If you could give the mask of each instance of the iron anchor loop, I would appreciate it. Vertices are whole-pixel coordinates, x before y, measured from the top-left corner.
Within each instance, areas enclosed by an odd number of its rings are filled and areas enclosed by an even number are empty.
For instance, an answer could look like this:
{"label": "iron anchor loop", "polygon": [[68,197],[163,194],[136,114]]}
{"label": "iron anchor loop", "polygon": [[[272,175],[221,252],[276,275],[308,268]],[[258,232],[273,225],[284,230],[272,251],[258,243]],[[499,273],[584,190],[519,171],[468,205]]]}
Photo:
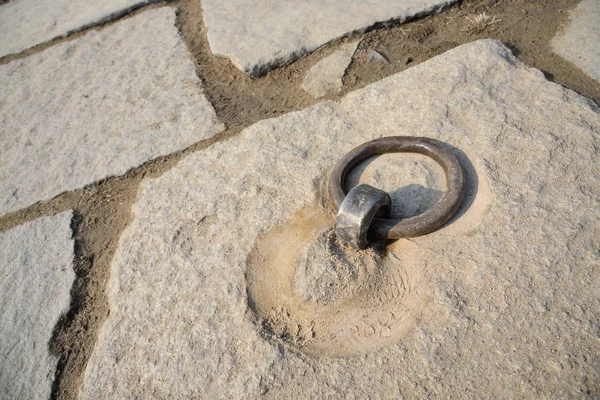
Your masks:
{"label": "iron anchor loop", "polygon": [[[424,235],[441,227],[456,213],[462,204],[466,193],[464,173],[461,164],[453,153],[449,151],[444,143],[434,139],[422,137],[394,136],[376,139],[365,143],[353,149],[338,162],[331,173],[328,188],[330,207],[337,212],[336,225],[336,234],[343,240],[361,249],[366,247],[367,235],[373,238],[393,240]],[[357,186],[357,192],[346,192],[344,187],[347,173],[358,164],[371,156],[389,153],[399,153],[402,152],[423,154],[433,159],[442,167],[446,175],[446,192],[436,204],[421,214],[405,219],[382,218],[371,215],[370,225],[368,219],[371,212],[381,202],[382,195],[376,189],[369,186],[369,190],[362,185]],[[373,197],[360,200],[362,206],[357,208],[350,205],[358,201],[359,193],[369,193]],[[350,225],[354,231],[350,233],[345,232]],[[344,221],[353,218],[353,224]],[[352,193],[350,199],[345,199]],[[367,234],[364,231],[366,223]]]}
{"label": "iron anchor loop", "polygon": [[385,217],[391,208],[391,199],[388,193],[367,184],[359,184],[351,189],[344,199],[337,214],[335,228],[336,234],[340,240],[360,249],[364,249],[368,247],[369,242],[367,238],[367,233],[373,218],[376,214],[381,217]]}

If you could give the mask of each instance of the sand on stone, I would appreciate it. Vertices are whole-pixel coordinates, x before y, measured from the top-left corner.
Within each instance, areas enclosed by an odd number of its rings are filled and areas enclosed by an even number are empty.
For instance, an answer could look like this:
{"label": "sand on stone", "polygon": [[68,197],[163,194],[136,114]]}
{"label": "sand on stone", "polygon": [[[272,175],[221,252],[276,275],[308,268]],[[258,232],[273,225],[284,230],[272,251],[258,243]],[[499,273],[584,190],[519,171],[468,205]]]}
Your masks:
{"label": "sand on stone", "polygon": [[345,357],[365,353],[395,343],[407,334],[427,301],[420,270],[410,267],[418,263],[422,255],[412,242],[400,241],[389,250],[390,257],[382,247],[359,251],[339,244],[332,229],[333,216],[314,204],[296,212],[291,219],[259,239],[248,259],[247,281],[249,302],[262,333],[276,341],[291,345],[314,357]]}

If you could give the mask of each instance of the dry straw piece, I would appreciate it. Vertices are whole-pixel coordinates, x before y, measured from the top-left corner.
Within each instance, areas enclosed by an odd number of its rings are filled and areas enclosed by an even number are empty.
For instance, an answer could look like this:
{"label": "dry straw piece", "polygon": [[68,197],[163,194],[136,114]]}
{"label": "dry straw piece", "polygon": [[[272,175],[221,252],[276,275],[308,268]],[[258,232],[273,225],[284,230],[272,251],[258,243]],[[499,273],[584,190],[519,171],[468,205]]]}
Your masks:
{"label": "dry straw piece", "polygon": [[482,13],[475,15],[465,17],[466,22],[466,26],[460,30],[472,33],[476,32],[480,32],[484,30],[490,26],[496,23],[501,22],[501,19],[499,19],[495,16],[489,15],[483,11]]}

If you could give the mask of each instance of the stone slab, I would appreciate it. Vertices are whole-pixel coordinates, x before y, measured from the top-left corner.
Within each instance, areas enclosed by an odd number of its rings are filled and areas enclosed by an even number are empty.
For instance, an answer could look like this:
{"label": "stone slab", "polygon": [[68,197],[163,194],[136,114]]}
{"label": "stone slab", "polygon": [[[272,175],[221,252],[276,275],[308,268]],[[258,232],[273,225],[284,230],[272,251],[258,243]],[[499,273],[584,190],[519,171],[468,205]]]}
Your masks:
{"label": "stone slab", "polygon": [[600,81],[600,3],[596,0],[582,0],[575,9],[570,12],[570,21],[563,32],[559,33],[552,41],[552,45],[555,52],[578,67],[591,77]]}
{"label": "stone slab", "polygon": [[345,44],[333,53],[327,56],[314,65],[308,72],[303,81],[302,88],[316,98],[322,97],[330,93],[336,93],[340,92],[343,86],[343,77],[360,42],[359,40],[354,42]]}
{"label": "stone slab", "polygon": [[[124,232],[112,264],[108,292],[111,310],[88,364],[82,390],[82,398],[292,398],[469,398],[578,397],[600,395],[600,332],[598,328],[600,280],[600,222],[596,214],[600,201],[597,176],[600,172],[600,113],[592,101],[545,79],[543,74],[520,63],[500,41],[482,40],[459,47],[412,68],[351,93],[338,102],[325,102],[273,119],[260,121],[237,136],[190,155],[162,176],[142,182],[131,223]],[[443,228],[431,234],[357,252],[338,244],[332,234],[333,214],[322,207],[321,187],[330,169],[344,153],[367,140],[388,135],[420,135],[447,141],[465,169],[469,193],[459,214]],[[394,207],[398,215],[412,215],[441,196],[442,170],[416,158],[396,155],[367,160],[349,182],[368,181],[394,193],[394,199],[411,203],[410,207]]]}
{"label": "stone slab", "polygon": [[175,26],[175,12],[170,6],[151,10],[98,31],[93,31],[70,42],[58,44],[42,52],[0,66],[0,197],[0,215],[28,206],[42,200],[48,200],[63,192],[79,188],[110,176],[118,175],[153,158],[179,151],[202,139],[209,138],[223,129],[211,105],[204,95],[191,58]]}
{"label": "stone slab", "polygon": [[0,233],[0,360],[0,399],[49,399],[58,358],[49,352],[49,344],[56,324],[61,316],[68,311],[70,304],[70,290],[75,277],[73,269],[74,247],[70,225],[73,212],[69,211],[50,217],[43,217]]}
{"label": "stone slab", "polygon": [[126,14],[130,11],[158,0],[110,0],[101,2],[89,0],[13,0],[0,7],[0,57],[10,54],[20,52],[34,46],[91,26],[112,20]]}
{"label": "stone slab", "polygon": [[379,52],[373,49],[372,48],[369,52],[368,62],[378,62],[389,63],[389,60],[383,55]]}
{"label": "stone slab", "polygon": [[394,21],[403,22],[410,18],[422,16],[438,12],[457,1],[453,0],[353,0],[341,2],[332,0],[281,1],[277,0],[202,0],[203,18],[211,50],[216,55],[228,57],[238,69],[255,76],[262,75],[272,68],[290,63],[332,40],[357,32],[363,31],[377,24]]}

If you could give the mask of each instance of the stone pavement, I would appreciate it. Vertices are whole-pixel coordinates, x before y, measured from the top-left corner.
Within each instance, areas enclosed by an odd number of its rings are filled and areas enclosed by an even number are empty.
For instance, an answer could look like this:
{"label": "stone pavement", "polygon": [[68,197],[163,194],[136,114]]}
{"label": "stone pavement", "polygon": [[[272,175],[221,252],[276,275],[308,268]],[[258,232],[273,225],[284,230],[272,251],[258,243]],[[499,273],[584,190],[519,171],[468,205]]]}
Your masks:
{"label": "stone pavement", "polygon": [[59,318],[68,311],[70,303],[70,289],[75,277],[73,269],[74,245],[70,225],[73,212],[68,211],[51,217],[40,218],[4,232],[0,232],[0,324],[0,399],[49,399],[54,377],[58,357],[49,353],[48,345]]}
{"label": "stone pavement", "polygon": [[90,26],[112,20],[138,7],[159,0],[110,0],[98,2],[91,0],[81,0],[77,1],[61,0],[13,0],[3,6],[0,15],[0,57],[13,53],[17,53],[32,47]]}
{"label": "stone pavement", "polygon": [[[524,66],[498,41],[481,41],[463,46],[346,96],[339,102],[326,102],[251,126],[237,137],[191,155],[161,177],[144,181],[133,209],[134,220],[125,230],[113,262],[109,284],[110,315],[102,329],[84,377],[83,398],[287,398],[367,398],[375,391],[382,398],[452,397],[458,393],[477,398],[496,392],[508,397],[576,396],[600,379],[600,364],[587,357],[600,352],[597,322],[600,281],[600,222],[589,212],[599,205],[597,175],[600,171],[600,117],[597,106],[573,92],[545,80],[541,72]],[[324,211],[318,197],[320,182],[335,161],[354,146],[378,136],[419,134],[449,142],[467,169],[470,195],[459,217],[436,233],[391,244],[385,258],[371,250],[360,254],[331,242],[332,216]],[[332,265],[330,260],[339,260],[334,280],[344,285],[313,291],[312,300],[295,286],[299,281],[314,287]],[[427,190],[427,178],[441,172],[431,169],[407,178]],[[322,358],[326,354],[351,358]],[[385,163],[377,169],[384,175]]]}
{"label": "stone pavement", "polygon": [[410,18],[438,12],[448,6],[457,2],[457,0],[353,0],[341,2],[333,0],[306,0],[299,2],[291,0],[282,1],[276,0],[257,1],[249,0],[202,0],[204,22],[208,30],[207,35],[213,54],[227,57],[238,69],[258,77],[274,67],[287,64],[301,57],[334,39],[365,30],[376,25],[392,21],[404,21]]}
{"label": "stone pavement", "polygon": [[163,7],[117,23],[101,31],[92,31],[72,41],[55,45],[37,54],[0,66],[0,155],[0,215],[52,198],[63,192],[80,188],[107,177],[124,174],[128,170],[156,157],[179,151],[222,130],[224,126],[218,122],[212,106],[204,96],[193,63],[174,25],[175,13],[171,7]]}
{"label": "stone pavement", "polygon": [[590,76],[600,82],[600,46],[597,44],[600,43],[600,3],[596,0],[582,0],[574,10],[570,14],[571,21],[564,31],[556,36],[553,42],[553,46],[556,52],[566,59],[572,62]]}
{"label": "stone pavement", "polygon": [[[388,60],[370,37],[344,38],[371,28],[440,11],[455,0],[348,1],[312,0],[303,2],[191,0],[155,7],[38,50],[0,60],[0,360],[0,398],[116,399],[213,398],[501,398],[600,397],[600,220],[594,211],[600,207],[600,110],[594,102],[546,79],[543,73],[518,61],[507,46],[496,40],[476,40],[349,93],[345,76],[362,51],[385,69],[400,59]],[[464,167],[469,191],[463,207],[445,227],[428,235],[355,251],[338,243],[332,230],[334,215],[327,207],[323,187],[332,166],[345,152],[370,139],[394,135],[425,136],[445,141]],[[203,57],[180,16],[194,6],[202,5],[204,26],[194,26],[216,55],[228,57],[237,68],[256,76],[293,61],[338,38],[343,38],[320,52],[305,70],[285,69],[282,74],[298,75],[298,90],[334,100],[226,131],[227,113],[213,109],[214,89],[201,72]],[[92,5],[89,1],[13,0],[0,6],[0,58],[119,16],[154,1],[113,0]],[[348,188],[364,181],[391,193],[393,217],[403,218],[419,214],[437,202],[446,188],[444,171],[428,157],[396,153],[366,160],[348,176]],[[555,51],[596,79],[597,7],[594,1],[583,0],[554,44]],[[99,316],[99,330],[66,315],[102,301],[104,293],[85,294],[89,279],[104,280],[96,260],[102,258],[111,273],[105,286],[109,312]],[[102,251],[86,242],[106,233],[97,225],[127,214],[131,205],[131,219],[123,232],[111,233]],[[75,346],[56,341],[57,337],[81,342],[83,364],[73,368]],[[65,322],[92,337],[91,343],[60,331]],[[102,185],[105,196],[122,196],[109,211],[95,190]],[[230,85],[252,85],[256,78],[232,74]],[[55,197],[86,187],[91,190],[77,198]],[[426,26],[412,34],[420,44],[430,33]],[[117,180],[138,197],[130,198],[118,191]],[[61,380],[70,380],[71,392],[59,391]],[[164,155],[166,163],[144,164]],[[135,180],[122,176],[135,167]]]}

